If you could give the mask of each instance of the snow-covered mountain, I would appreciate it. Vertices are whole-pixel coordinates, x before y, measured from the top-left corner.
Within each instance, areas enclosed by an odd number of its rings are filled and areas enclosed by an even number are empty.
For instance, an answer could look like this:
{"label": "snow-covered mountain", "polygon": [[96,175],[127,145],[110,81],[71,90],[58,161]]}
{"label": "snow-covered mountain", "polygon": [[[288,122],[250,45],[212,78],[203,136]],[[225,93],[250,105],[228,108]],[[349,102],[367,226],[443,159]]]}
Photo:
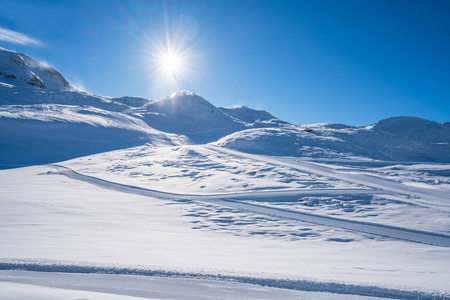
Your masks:
{"label": "snow-covered mountain", "polygon": [[156,102],[138,97],[111,98],[93,95],[74,89],[57,70],[24,54],[0,48],[0,164],[27,164],[51,162],[90,154],[145,144],[169,145],[216,142],[217,145],[260,154],[331,158],[354,156],[362,158],[407,161],[427,161],[450,162],[450,126],[414,117],[404,117],[390,118],[366,127],[355,127],[339,124],[292,125],[282,121],[265,111],[252,109],[245,106],[230,108],[217,107],[197,94],[185,91],[175,93]]}
{"label": "snow-covered mountain", "polygon": [[450,162],[450,127],[445,125],[415,117],[397,117],[382,120],[373,125],[362,127],[355,127],[339,124],[290,125],[277,128],[250,129],[232,134],[221,139],[216,144],[218,145],[252,153],[275,155],[281,155],[320,158],[318,157],[335,158],[356,157],[388,160]]}
{"label": "snow-covered mountain", "polygon": [[17,86],[32,86],[44,89],[58,89],[71,90],[73,88],[58,71],[47,65],[32,58],[25,54],[7,50],[0,47],[0,77],[2,82],[11,84]]}
{"label": "snow-covered mountain", "polygon": [[228,115],[246,122],[251,123],[266,121],[269,121],[273,119],[278,119],[272,115],[268,112],[263,110],[256,110],[249,108],[246,106],[237,106],[239,107],[227,108],[221,107],[219,108],[220,110]]}
{"label": "snow-covered mountain", "polygon": [[235,119],[224,113],[218,108],[203,98],[191,92],[177,92],[168,97],[162,99],[158,101],[148,103],[140,108],[132,112],[140,115],[146,123],[155,128],[162,131],[180,134],[188,136],[196,142],[201,143],[210,142],[226,135],[246,128],[246,123],[241,120]]}

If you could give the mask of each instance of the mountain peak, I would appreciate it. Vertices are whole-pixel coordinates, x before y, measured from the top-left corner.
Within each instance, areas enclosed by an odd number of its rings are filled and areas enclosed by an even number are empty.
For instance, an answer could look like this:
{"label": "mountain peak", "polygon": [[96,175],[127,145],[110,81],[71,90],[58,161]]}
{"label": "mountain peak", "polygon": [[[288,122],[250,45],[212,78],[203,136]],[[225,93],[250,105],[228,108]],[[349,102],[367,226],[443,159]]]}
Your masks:
{"label": "mountain peak", "polygon": [[72,90],[73,88],[61,74],[53,68],[48,65],[33,58],[25,54],[5,49],[0,47],[0,81],[9,84],[21,86],[30,86],[45,89],[49,89]]}
{"label": "mountain peak", "polygon": [[186,96],[199,96],[196,93],[188,91],[177,91],[173,93],[168,97],[170,98],[174,98]]}

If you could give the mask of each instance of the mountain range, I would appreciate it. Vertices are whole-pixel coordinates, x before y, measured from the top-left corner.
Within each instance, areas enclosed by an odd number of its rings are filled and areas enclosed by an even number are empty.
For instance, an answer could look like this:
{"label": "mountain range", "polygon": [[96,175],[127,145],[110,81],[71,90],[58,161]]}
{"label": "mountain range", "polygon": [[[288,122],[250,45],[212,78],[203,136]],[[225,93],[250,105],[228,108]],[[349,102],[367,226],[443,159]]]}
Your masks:
{"label": "mountain range", "polygon": [[450,123],[443,124],[415,117],[392,117],[367,126],[358,127],[341,124],[326,123],[322,124],[296,125],[283,121],[263,110],[257,110],[244,106],[229,108],[217,107],[197,94],[182,90],[160,100],[153,101],[138,97],[126,97],[116,98],[93,95],[76,89],[55,69],[24,54],[0,48],[0,166],[4,168],[26,165],[49,163],[86,155],[147,144],[158,146],[213,143],[218,146],[236,149],[241,151],[260,154],[331,159],[343,158],[425,162],[450,162]]}

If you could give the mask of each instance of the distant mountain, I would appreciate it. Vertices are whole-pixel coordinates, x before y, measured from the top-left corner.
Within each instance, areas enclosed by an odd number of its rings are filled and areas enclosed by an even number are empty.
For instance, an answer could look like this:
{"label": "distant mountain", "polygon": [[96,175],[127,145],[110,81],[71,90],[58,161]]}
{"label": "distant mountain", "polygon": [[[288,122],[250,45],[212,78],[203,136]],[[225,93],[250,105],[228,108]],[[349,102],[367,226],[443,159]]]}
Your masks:
{"label": "distant mountain", "polygon": [[415,117],[391,117],[393,118],[384,119],[373,125],[373,129],[378,132],[384,132],[397,135],[406,138],[414,140],[420,140],[421,142],[432,143],[450,143],[449,127],[439,123]]}
{"label": "distant mountain", "polygon": [[356,127],[338,124],[289,125],[277,128],[250,129],[234,133],[219,140],[216,144],[220,146],[232,148],[243,151],[261,154],[321,158],[335,158],[356,157],[400,161],[450,162],[450,127],[445,125],[415,117],[397,117],[382,120],[375,124],[364,127]]}
{"label": "distant mountain", "polygon": [[162,131],[186,135],[194,141],[198,143],[207,143],[218,139],[231,133],[249,128],[268,127],[275,127],[285,123],[267,112],[251,109],[246,107],[236,108],[218,108],[197,94],[187,91],[180,91],[158,101],[151,102],[133,111],[140,115],[146,123],[153,127]]}
{"label": "distant mountain", "polygon": [[131,107],[141,107],[152,102],[154,102],[147,99],[141,97],[137,97],[123,96],[125,97],[115,98],[111,98],[111,100],[119,103],[124,104]]}
{"label": "distant mountain", "polygon": [[245,122],[231,118],[205,99],[194,93],[185,91],[175,93],[168,97],[147,104],[135,110],[134,113],[138,113],[146,123],[155,128],[162,131],[186,135],[198,143],[203,143],[213,141],[226,135],[246,128]]}
{"label": "distant mountain", "polygon": [[268,112],[263,110],[257,110],[249,108],[246,106],[240,106],[238,107],[229,108],[219,107],[221,111],[230,116],[248,123],[252,123],[265,121],[269,121],[273,119],[278,119],[272,115]]}

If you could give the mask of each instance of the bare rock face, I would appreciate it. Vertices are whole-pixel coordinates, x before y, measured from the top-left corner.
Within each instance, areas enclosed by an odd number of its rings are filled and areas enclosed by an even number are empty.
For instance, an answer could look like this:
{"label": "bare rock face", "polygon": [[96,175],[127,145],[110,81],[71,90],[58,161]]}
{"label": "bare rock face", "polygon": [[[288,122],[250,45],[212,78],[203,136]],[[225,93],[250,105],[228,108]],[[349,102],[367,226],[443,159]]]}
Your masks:
{"label": "bare rock face", "polygon": [[47,88],[43,81],[37,76],[34,74],[30,80],[26,80],[24,81],[30,85],[39,87],[45,89]]}
{"label": "bare rock face", "polygon": [[0,47],[0,82],[2,82],[18,86],[29,86],[44,89],[73,90],[73,88],[61,74],[53,68],[43,63],[36,60],[25,54],[7,50]]}

